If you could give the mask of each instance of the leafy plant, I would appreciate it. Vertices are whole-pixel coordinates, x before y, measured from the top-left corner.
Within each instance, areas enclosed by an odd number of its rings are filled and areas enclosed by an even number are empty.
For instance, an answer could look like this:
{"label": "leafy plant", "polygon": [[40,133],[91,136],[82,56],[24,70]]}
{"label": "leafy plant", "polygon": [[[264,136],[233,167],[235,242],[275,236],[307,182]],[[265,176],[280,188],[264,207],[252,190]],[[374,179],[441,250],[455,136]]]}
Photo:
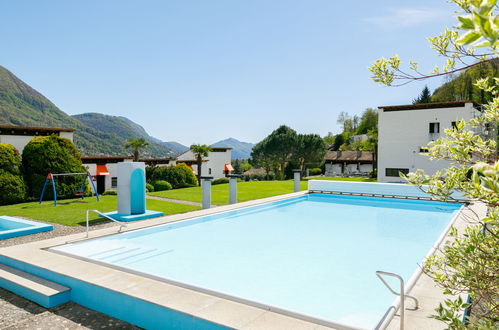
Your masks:
{"label": "leafy plant", "polygon": [[212,181],[212,185],[225,184],[229,183],[229,178],[228,178],[222,177],[224,178],[218,178]]}
{"label": "leafy plant", "polygon": [[[499,77],[488,77],[476,80],[474,85],[479,89],[492,95],[490,101],[484,105],[482,114],[467,123],[463,121],[457,122],[455,127],[445,130],[447,136],[429,144],[429,156],[433,159],[443,159],[451,161],[451,166],[430,177],[420,170],[406,176],[407,180],[425,190],[436,199],[449,199],[454,190],[461,191],[467,197],[486,204],[488,210],[486,218],[480,219],[476,217],[469,219],[470,225],[461,233],[454,228],[450,232],[451,239],[441,248],[441,253],[430,257],[426,260],[424,271],[432,277],[442,287],[445,294],[454,295],[438,307],[433,317],[444,322],[452,329],[491,329],[497,326],[499,319],[499,278],[496,273],[499,268],[499,243],[498,239],[499,209],[499,163],[496,158],[497,146],[495,132],[490,136],[490,128],[497,128],[499,123]],[[443,76],[478,66],[497,60],[499,43],[499,18],[496,14],[497,0],[450,0],[462,10],[457,18],[459,22],[455,29],[447,29],[440,35],[429,39],[432,47],[447,60],[442,67],[437,67],[428,74],[422,73],[417,62],[410,61],[408,70],[402,68],[402,62],[397,55],[377,60],[370,68],[373,80],[386,85],[399,86],[414,81]],[[471,312],[466,323],[461,323],[460,316],[462,309],[467,307]],[[471,299],[470,304],[455,296],[462,293],[468,293]]]}
{"label": "leafy plant", "polygon": [[127,149],[132,149],[134,160],[136,162],[138,162],[140,158],[140,149],[144,148],[149,145],[149,141],[148,143],[144,138],[140,138],[138,139],[129,139],[125,145],[126,150]]}
{"label": "leafy plant", "polygon": [[153,181],[152,184],[154,187],[154,191],[161,191],[170,190],[172,189],[172,185],[168,182],[163,180],[155,180],[157,181]]}
{"label": "leafy plant", "polygon": [[12,145],[4,143],[0,143],[0,170],[8,172],[14,174],[19,174],[20,172],[21,158],[18,150]]}
{"label": "leafy plant", "polygon": [[203,158],[208,157],[209,152],[212,151],[210,147],[204,144],[203,145],[199,144],[194,144],[190,146],[190,149],[193,153],[196,159],[197,163],[197,170],[198,168],[197,175],[198,182],[199,186],[201,183],[201,179],[200,179],[202,175],[201,170],[202,172],[202,162]]}
{"label": "leafy plant", "polygon": [[26,186],[22,176],[18,175],[0,169],[0,205],[4,205],[18,203],[24,201],[26,197]]}
{"label": "leafy plant", "polygon": [[154,186],[152,184],[148,183],[146,183],[146,191],[149,192],[154,192]]}
{"label": "leafy plant", "polygon": [[[86,168],[82,164],[80,155],[72,142],[68,139],[54,135],[36,137],[29,142],[23,150],[22,157],[22,169],[28,188],[28,193],[30,197],[39,197],[45,180],[48,173],[74,173],[87,172]],[[83,180],[82,176],[68,176],[57,178],[56,186],[58,195],[71,197],[74,191],[81,189],[81,185]],[[47,199],[53,199],[52,189],[47,189],[45,195]]]}

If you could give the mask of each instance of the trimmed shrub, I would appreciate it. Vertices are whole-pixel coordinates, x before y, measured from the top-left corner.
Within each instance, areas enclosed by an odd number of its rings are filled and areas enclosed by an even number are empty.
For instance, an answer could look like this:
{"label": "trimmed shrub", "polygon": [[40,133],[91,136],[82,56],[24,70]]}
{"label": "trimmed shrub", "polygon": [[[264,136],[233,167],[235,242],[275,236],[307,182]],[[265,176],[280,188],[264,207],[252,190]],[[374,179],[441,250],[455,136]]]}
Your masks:
{"label": "trimmed shrub", "polygon": [[22,176],[13,174],[9,172],[0,170],[0,205],[4,205],[18,203],[24,201],[26,197],[26,187]]}
{"label": "trimmed shrub", "polygon": [[154,192],[154,186],[152,184],[148,183],[146,183],[146,191],[149,192]]}
{"label": "trimmed shrub", "polygon": [[117,191],[115,190],[108,190],[103,193],[100,195],[117,195]]}
{"label": "trimmed shrub", "polygon": [[20,174],[21,159],[19,151],[11,144],[4,143],[0,143],[0,170],[2,170],[14,174]]}
{"label": "trimmed shrub", "polygon": [[[179,188],[195,186],[197,185],[197,178],[189,167],[183,163],[180,163],[174,166],[149,167],[149,181],[152,182],[159,180],[166,181],[170,183],[173,188]],[[147,177],[147,171],[146,174]]]}
{"label": "trimmed shrub", "polygon": [[212,181],[212,185],[225,184],[229,183],[229,178],[223,177],[222,178],[218,178]]}
{"label": "trimmed shrub", "polygon": [[157,181],[153,181],[152,184],[154,186],[154,190],[157,191],[161,191],[170,190],[172,189],[172,185],[168,182],[163,180],[155,180]]}
{"label": "trimmed shrub", "polygon": [[[54,135],[36,137],[29,142],[25,147],[22,154],[22,169],[28,189],[28,195],[31,197],[39,197],[45,180],[48,173],[66,173],[87,172],[86,168],[82,164],[80,155],[72,142],[68,139]],[[73,191],[80,190],[83,178],[80,176],[65,176],[56,179],[57,194],[61,196],[73,197]],[[53,199],[52,189],[46,189],[45,194],[45,199]]]}
{"label": "trimmed shrub", "polygon": [[317,175],[321,175],[322,173],[322,172],[321,168],[312,168],[310,169],[309,170],[309,175],[313,176]]}

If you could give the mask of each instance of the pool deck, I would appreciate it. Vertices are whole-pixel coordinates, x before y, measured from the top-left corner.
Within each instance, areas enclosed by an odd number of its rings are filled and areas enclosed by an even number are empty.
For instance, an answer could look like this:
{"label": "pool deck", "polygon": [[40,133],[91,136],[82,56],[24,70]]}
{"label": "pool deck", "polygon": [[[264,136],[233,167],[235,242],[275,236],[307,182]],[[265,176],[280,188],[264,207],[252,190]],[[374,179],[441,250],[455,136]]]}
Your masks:
{"label": "pool deck", "polygon": [[[0,255],[23,262],[114,291],[202,319],[231,328],[244,329],[328,329],[329,327],[305,320],[281,314],[276,312],[185,288],[149,278],[52,252],[46,249],[59,245],[86,239],[84,232],[0,249]],[[410,293],[419,299],[420,307],[417,311],[406,311],[406,329],[444,329],[446,325],[436,320],[428,318],[436,307],[443,299],[441,292],[427,276],[421,275]],[[192,218],[280,200],[305,195],[308,191],[300,192],[203,210],[195,211],[184,214],[166,216],[136,223],[128,223],[123,232]],[[118,226],[90,231],[90,239],[117,233]],[[456,220],[455,226],[462,228],[467,225],[466,217],[473,211],[463,210]],[[483,215],[486,209],[480,204],[475,204],[470,207],[476,212]],[[398,315],[389,324],[388,329],[398,329],[399,325]],[[410,307],[411,301],[407,301],[407,306]]]}

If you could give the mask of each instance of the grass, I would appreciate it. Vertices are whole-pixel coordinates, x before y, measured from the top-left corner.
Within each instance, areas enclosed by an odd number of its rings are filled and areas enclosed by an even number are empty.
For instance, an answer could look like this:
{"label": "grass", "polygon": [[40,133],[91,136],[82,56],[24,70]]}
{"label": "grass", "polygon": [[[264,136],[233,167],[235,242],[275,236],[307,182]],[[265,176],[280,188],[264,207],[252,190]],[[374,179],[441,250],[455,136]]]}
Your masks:
{"label": "grass", "polygon": [[[64,200],[60,202],[69,204],[54,206],[52,201],[46,201],[41,204],[37,202],[31,202],[4,206],[0,206],[0,215],[16,216],[56,223],[69,226],[85,225],[86,218],[85,211],[91,208],[104,212],[113,211],[117,209],[117,196],[101,196],[98,203],[94,197],[87,198],[83,201],[79,199]],[[148,209],[164,212],[166,215],[185,212],[200,209],[200,207],[188,205],[148,199],[146,203]],[[93,212],[89,219],[93,223],[104,221]]]}
{"label": "grass", "polygon": [[[293,192],[293,180],[288,180],[286,181],[264,181],[242,182],[238,182],[238,202],[240,202],[269,197]],[[173,199],[197,202],[201,202],[202,198],[201,187],[193,187],[191,188],[185,188],[166,191],[156,192],[149,193],[150,195]],[[212,185],[212,204],[219,205],[223,205],[228,204],[229,194],[229,185],[227,184]],[[346,181],[356,181],[369,182],[373,181],[372,179],[356,178],[340,178],[320,177],[320,179]],[[307,181],[301,181],[301,190],[307,190]]]}

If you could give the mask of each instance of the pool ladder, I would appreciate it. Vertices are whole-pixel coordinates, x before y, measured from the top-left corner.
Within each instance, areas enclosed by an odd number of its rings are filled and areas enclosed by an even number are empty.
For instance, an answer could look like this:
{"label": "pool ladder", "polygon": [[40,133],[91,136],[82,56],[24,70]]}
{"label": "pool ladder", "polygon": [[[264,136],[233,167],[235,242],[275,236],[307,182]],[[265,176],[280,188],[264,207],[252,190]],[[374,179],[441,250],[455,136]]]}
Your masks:
{"label": "pool ladder", "polygon": [[127,227],[126,223],[122,222],[112,218],[96,209],[87,209],[86,212],[86,236],[88,239],[89,235],[89,214],[90,212],[94,212],[103,217],[116,223],[120,225],[118,232],[121,232],[121,230],[123,227]]}
{"label": "pool ladder", "polygon": [[[400,313],[400,325],[399,329],[404,330],[405,312],[405,297],[413,300],[415,304],[415,307],[408,310],[417,310],[419,307],[419,303],[417,299],[413,296],[405,294],[405,286],[403,278],[399,275],[395,273],[388,272],[382,271],[376,271],[376,275],[389,290],[392,293],[397,296],[400,296],[400,307],[399,305]],[[388,276],[393,277],[399,280],[400,284],[400,292],[395,291],[387,282],[382,276]],[[392,305],[389,308],[375,328],[376,329],[380,329],[387,317],[391,312],[395,313],[397,309],[396,307]],[[387,327],[385,325],[383,328]]]}

